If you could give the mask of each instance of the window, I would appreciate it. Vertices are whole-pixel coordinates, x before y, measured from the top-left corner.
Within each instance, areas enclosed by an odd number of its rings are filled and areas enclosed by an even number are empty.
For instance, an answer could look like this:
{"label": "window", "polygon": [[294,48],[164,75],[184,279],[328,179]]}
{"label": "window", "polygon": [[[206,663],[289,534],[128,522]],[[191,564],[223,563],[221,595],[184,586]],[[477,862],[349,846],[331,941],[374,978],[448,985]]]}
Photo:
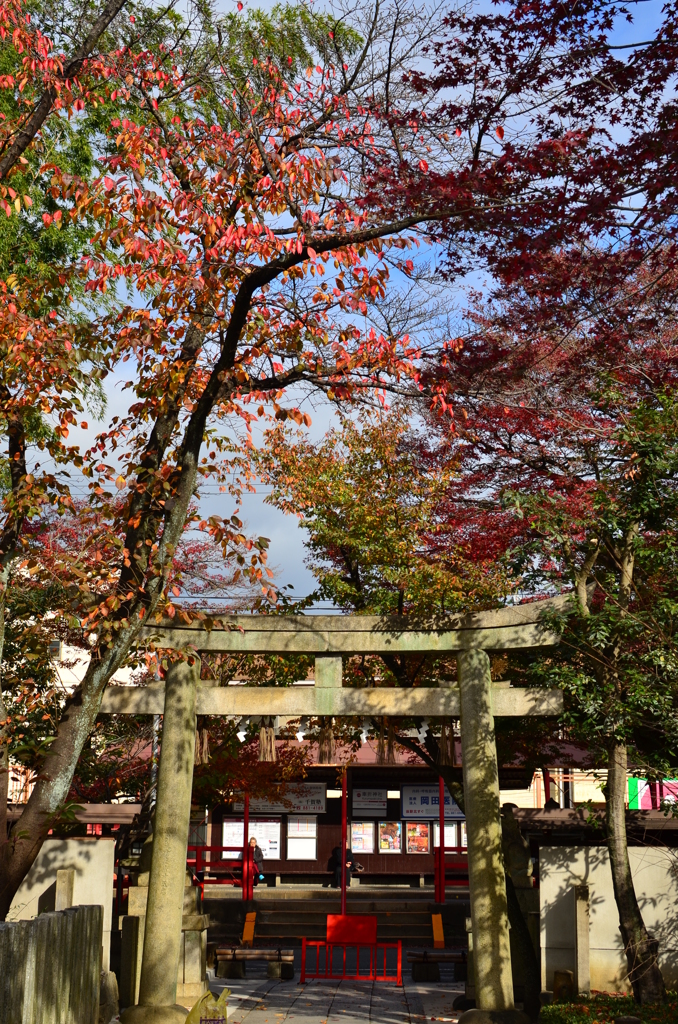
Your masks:
{"label": "window", "polygon": [[289,815],[287,822],[287,860],[317,860],[317,816]]}
{"label": "window", "polygon": [[351,850],[355,853],[374,854],[374,822],[351,822]]}

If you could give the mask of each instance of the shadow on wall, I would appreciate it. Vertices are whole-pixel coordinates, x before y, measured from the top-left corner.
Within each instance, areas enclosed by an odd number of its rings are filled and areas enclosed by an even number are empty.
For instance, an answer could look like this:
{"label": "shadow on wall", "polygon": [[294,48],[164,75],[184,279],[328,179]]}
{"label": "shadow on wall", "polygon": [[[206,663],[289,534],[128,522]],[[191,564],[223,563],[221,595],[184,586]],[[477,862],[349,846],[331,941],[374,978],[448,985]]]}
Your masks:
{"label": "shadow on wall", "polygon": [[[608,851],[604,846],[589,847],[540,847],[540,917],[542,989],[553,989],[554,970],[569,970],[577,973],[577,953],[575,935],[575,886],[589,886],[589,904],[588,954],[591,989],[624,992],[630,990],[612,882]],[[659,940],[660,964],[668,988],[678,988],[678,862],[674,851],[655,847],[631,847],[628,852],[638,900],[648,931]]]}
{"label": "shadow on wall", "polygon": [[47,911],[54,909],[57,871],[61,869],[74,869],[72,905],[99,905],[103,907],[103,969],[108,970],[114,881],[114,862],[115,840],[111,838],[78,838],[74,839],[49,839],[45,841],[37,858],[15,896],[7,917],[7,921],[30,920]]}
{"label": "shadow on wall", "polygon": [[[76,874],[75,888],[79,889],[78,883],[83,881],[87,870],[94,868],[99,858],[92,844],[99,840],[75,840],[46,840],[40,852],[23,883],[15,896],[7,917],[8,921],[31,919],[41,913],[55,909],[48,905],[50,899],[48,892],[53,886],[56,891],[56,873],[58,869],[73,868]],[[86,843],[86,846],[75,846],[80,843]]]}

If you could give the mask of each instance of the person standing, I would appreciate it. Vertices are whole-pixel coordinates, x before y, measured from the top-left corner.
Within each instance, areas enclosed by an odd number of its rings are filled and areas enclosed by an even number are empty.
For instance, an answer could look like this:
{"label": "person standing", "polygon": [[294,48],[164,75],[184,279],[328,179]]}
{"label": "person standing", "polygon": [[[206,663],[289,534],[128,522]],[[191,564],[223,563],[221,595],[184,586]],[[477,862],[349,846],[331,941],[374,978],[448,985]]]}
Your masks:
{"label": "person standing", "polygon": [[264,880],[263,867],[263,853],[261,849],[258,845],[256,837],[252,836],[250,839],[249,844],[253,852],[252,854],[254,867],[253,880],[253,885],[256,886],[259,882]]}

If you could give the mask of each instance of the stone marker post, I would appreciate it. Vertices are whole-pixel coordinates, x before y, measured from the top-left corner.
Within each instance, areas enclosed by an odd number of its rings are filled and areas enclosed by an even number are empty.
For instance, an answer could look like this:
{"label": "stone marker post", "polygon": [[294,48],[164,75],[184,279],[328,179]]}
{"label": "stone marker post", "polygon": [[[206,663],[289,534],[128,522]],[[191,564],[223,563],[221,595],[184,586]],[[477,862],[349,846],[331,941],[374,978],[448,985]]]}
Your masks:
{"label": "stone marker post", "polygon": [[460,700],[463,777],[467,829],[468,859],[475,979],[476,1005],[480,1010],[493,1011],[512,1010],[514,1006],[506,891],[502,850],[498,771],[491,697],[491,678],[489,657],[484,650],[473,649],[459,652],[457,658]]}
{"label": "stone marker post", "polygon": [[138,1005],[128,1007],[120,1018],[124,1024],[170,1024],[184,1021],[188,1010],[176,1004],[178,967],[182,934],[182,918],[195,744],[196,716],[196,694],[201,664],[197,659],[193,665],[183,662],[173,665],[167,673],[152,853]]}

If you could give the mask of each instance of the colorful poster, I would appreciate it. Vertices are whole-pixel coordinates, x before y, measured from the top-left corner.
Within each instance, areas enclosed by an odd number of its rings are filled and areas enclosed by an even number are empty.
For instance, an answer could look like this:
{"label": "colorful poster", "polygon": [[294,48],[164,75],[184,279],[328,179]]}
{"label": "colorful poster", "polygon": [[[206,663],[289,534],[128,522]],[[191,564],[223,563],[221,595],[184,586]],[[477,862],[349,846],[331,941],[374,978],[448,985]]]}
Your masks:
{"label": "colorful poster", "polygon": [[429,854],[430,829],[430,824],[427,822],[406,822],[406,852],[409,854]]}
{"label": "colorful poster", "polygon": [[354,853],[358,852],[366,854],[374,854],[374,822],[369,822],[351,822],[351,849]]}
{"label": "colorful poster", "polygon": [[[402,813],[403,819],[416,820],[437,819],[439,815],[439,787],[435,785],[404,785],[401,791]],[[464,819],[463,813],[446,790],[444,814],[446,819]]]}
{"label": "colorful poster", "polygon": [[[299,783],[287,785],[284,800],[290,803],[287,807],[281,798],[281,800],[250,799],[250,813],[291,813],[324,814],[326,810],[326,785],[322,783]],[[234,810],[241,813],[244,809],[244,803],[240,800],[234,803]]]}
{"label": "colorful poster", "polygon": [[352,792],[352,810],[354,814],[358,812],[377,815],[384,815],[387,811],[387,789],[379,789],[354,788]]}
{"label": "colorful poster", "polygon": [[402,853],[402,825],[400,821],[394,821],[392,822],[378,822],[378,847],[379,853]]}

